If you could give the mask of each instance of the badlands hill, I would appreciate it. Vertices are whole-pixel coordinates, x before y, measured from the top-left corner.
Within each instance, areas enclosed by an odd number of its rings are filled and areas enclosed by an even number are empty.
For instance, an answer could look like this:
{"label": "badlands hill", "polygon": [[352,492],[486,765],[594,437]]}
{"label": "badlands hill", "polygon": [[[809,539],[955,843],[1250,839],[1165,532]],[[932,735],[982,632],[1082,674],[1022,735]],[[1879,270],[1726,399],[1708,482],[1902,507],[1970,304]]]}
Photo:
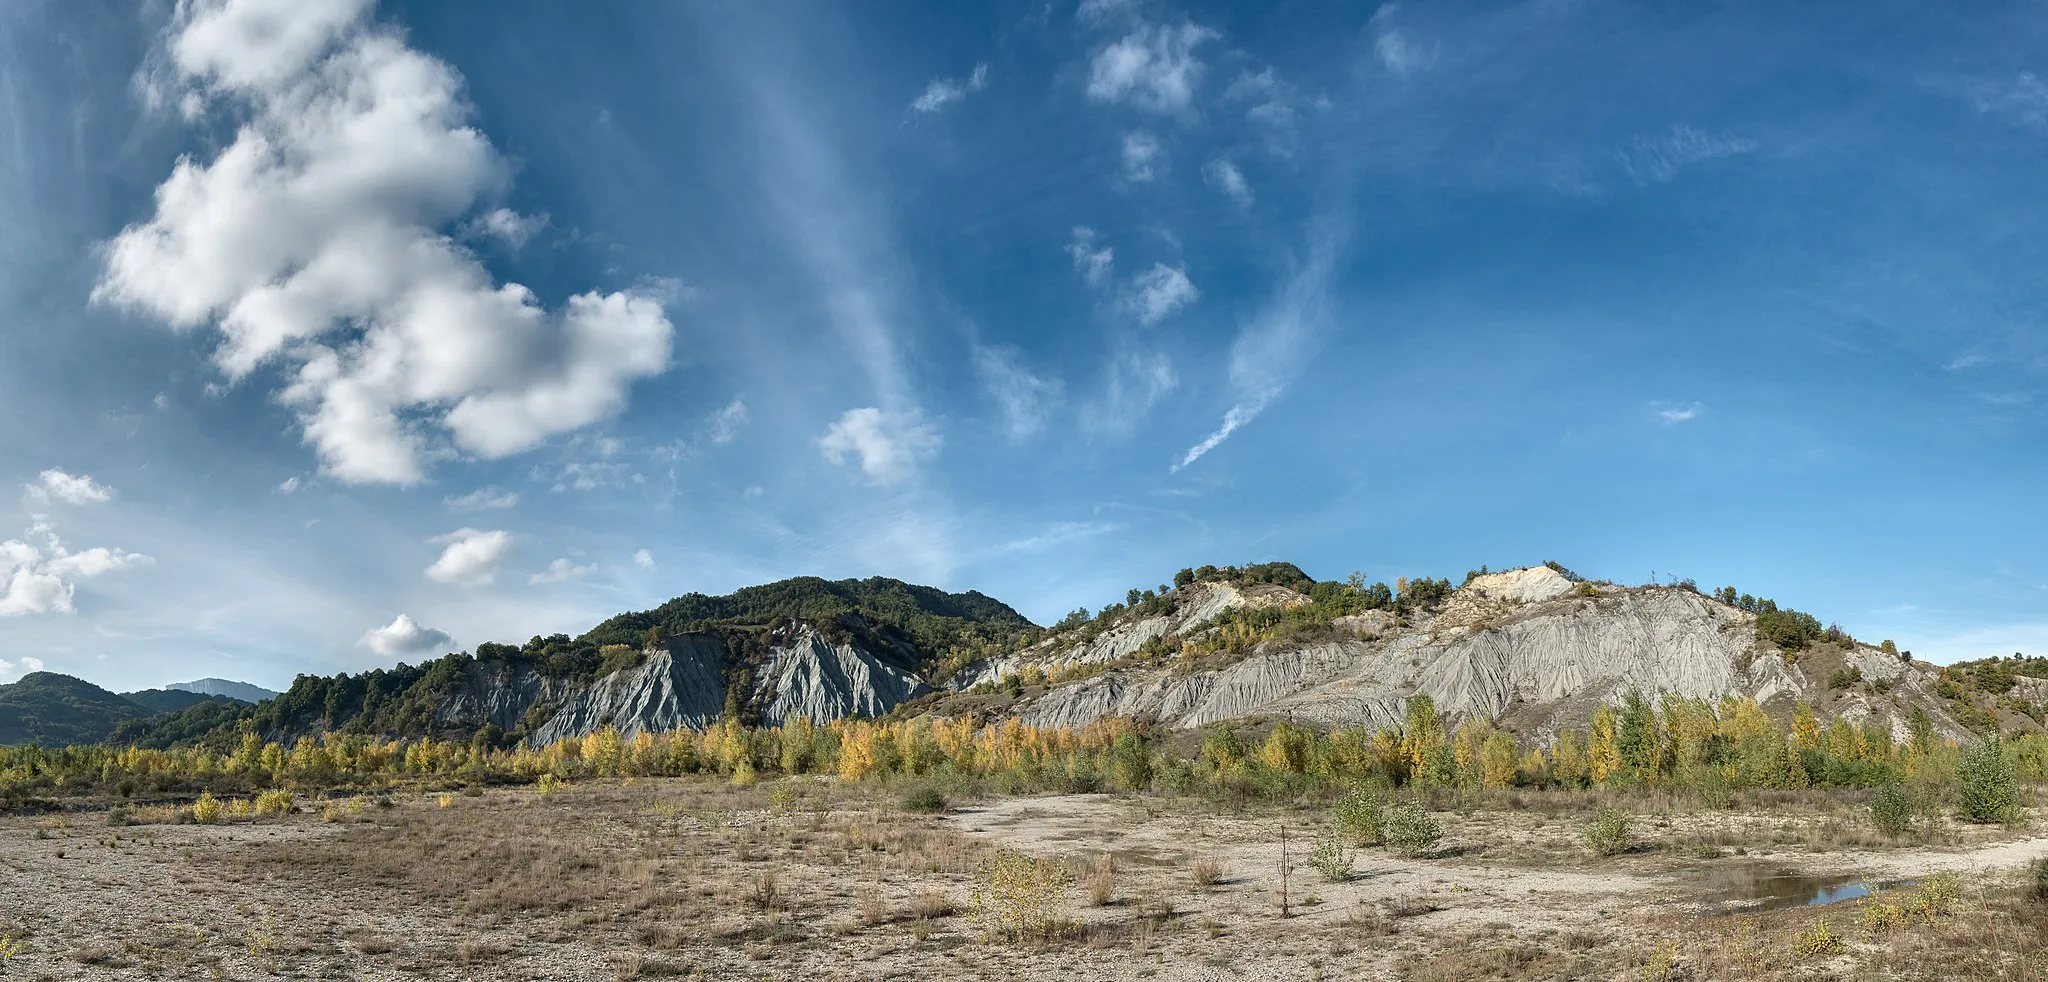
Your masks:
{"label": "badlands hill", "polygon": [[[1561,568],[1537,567],[1474,575],[1439,601],[1347,603],[1326,584],[1249,583],[1223,576],[1184,584],[1158,600],[1099,623],[1054,635],[1022,650],[971,664],[951,682],[955,697],[930,702],[935,713],[974,707],[1014,715],[1033,725],[1078,725],[1109,716],[1133,717],[1175,729],[1252,718],[1374,728],[1399,724],[1411,695],[1423,693],[1452,718],[1482,718],[1542,741],[1565,727],[1583,727],[1599,706],[1617,704],[1630,692],[1718,701],[1728,697],[1751,698],[1782,719],[1809,704],[1821,718],[1878,719],[1903,736],[1914,709],[1924,710],[1940,732],[1960,738],[1998,706],[1947,698],[1942,669],[1848,637],[1767,602],[1730,603],[1687,586],[1628,587],[1581,582]],[[2038,719],[2016,708],[2003,713],[2005,725],[2038,726]],[[2038,712],[2037,705],[2007,698],[2008,705]],[[1812,627],[1783,630],[1794,619]]]}
{"label": "badlands hill", "polygon": [[336,732],[513,743],[550,741],[613,726],[626,734],[705,726],[729,717],[752,725],[930,713],[1068,727],[1119,715],[1170,730],[1281,719],[1330,727],[1394,725],[1418,692],[1453,719],[1484,718],[1536,740],[1585,723],[1594,711],[1633,692],[1701,699],[1750,698],[1784,720],[1806,705],[1823,719],[1877,720],[1902,734],[1918,710],[1944,735],[1960,739],[1995,728],[2039,728],[2048,692],[2048,671],[1999,663],[1942,669],[1728,588],[1706,596],[1688,585],[1632,587],[1583,581],[1559,565],[1474,573],[1455,589],[1448,580],[1317,582],[1289,563],[1183,570],[1172,587],[1135,591],[1093,615],[1079,610],[1050,629],[1037,628],[1010,608],[977,593],[955,594],[892,580],[788,580],[717,597],[689,594],[653,610],[615,616],[580,637],[536,637],[523,646],[488,644],[424,664],[328,678],[304,676],[277,698],[244,709],[214,704],[120,726],[111,740],[153,746],[197,741],[229,747],[248,732],[279,740]]}

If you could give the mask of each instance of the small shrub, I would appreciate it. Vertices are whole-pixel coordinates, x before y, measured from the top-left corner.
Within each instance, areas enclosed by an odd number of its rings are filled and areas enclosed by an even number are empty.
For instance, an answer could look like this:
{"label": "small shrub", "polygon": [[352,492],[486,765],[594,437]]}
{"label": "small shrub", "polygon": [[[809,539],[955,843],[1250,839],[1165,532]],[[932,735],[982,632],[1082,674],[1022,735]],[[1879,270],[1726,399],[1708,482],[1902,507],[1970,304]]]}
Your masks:
{"label": "small shrub", "polygon": [[211,824],[219,822],[223,813],[223,806],[221,802],[213,797],[210,791],[204,791],[191,807],[191,816],[193,821],[202,824]]}
{"label": "small shrub", "polygon": [[1063,920],[1063,897],[1071,876],[1065,864],[1054,860],[1035,858],[1013,850],[1003,849],[995,852],[979,866],[969,904],[974,921],[990,939],[1008,939],[1016,942],[1053,937]]}
{"label": "small shrub", "polygon": [[294,808],[294,800],[291,791],[280,789],[275,789],[260,793],[254,801],[254,815],[261,816],[270,814],[283,815],[291,813]]}
{"label": "small shrub", "polygon": [[2037,902],[2048,901],[2048,855],[2032,859],[2028,866],[2027,887],[2029,897]]}
{"label": "small shrub", "polygon": [[1097,855],[1085,879],[1085,885],[1090,904],[1098,907],[1110,905],[1115,898],[1116,870],[1114,859],[1108,852]]}
{"label": "small shrub", "polygon": [[1336,806],[1335,816],[1341,829],[1358,846],[1375,846],[1381,844],[1384,838],[1385,801],[1378,790],[1367,786],[1356,786],[1345,793]]}
{"label": "small shrub", "polygon": [[1953,911],[1954,906],[1961,896],[1961,877],[1952,871],[1929,875],[1922,880],[1909,907],[1910,911],[1931,922]]}
{"label": "small shrub", "polygon": [[1205,857],[1195,861],[1191,867],[1191,877],[1198,886],[1205,887],[1213,886],[1222,881],[1225,869],[1221,860],[1214,857]]}
{"label": "small shrub", "polygon": [[437,796],[436,803],[438,808],[445,809],[452,808],[455,803],[455,796],[451,794],[443,793]]}
{"label": "small shrub", "polygon": [[901,800],[902,808],[907,812],[936,814],[945,812],[949,804],[947,798],[935,788],[928,786],[920,786],[905,793]]}
{"label": "small shrub", "polygon": [[1830,956],[1842,953],[1845,949],[1845,945],[1839,937],[1835,935],[1824,917],[1816,919],[1813,925],[1798,934],[1795,938],[1793,947],[1796,954],[1803,958],[1810,958]]}
{"label": "small shrub", "polygon": [[565,787],[566,783],[560,780],[552,773],[546,773],[541,775],[536,785],[538,792],[544,795],[551,795]]}
{"label": "small shrub", "polygon": [[1320,873],[1327,882],[1341,883],[1350,881],[1353,871],[1353,860],[1340,841],[1333,837],[1327,837],[1319,841],[1307,864]]}
{"label": "small shrub", "polygon": [[1900,838],[1910,834],[1916,806],[1913,796],[1908,790],[1898,784],[1887,784],[1879,787],[1872,793],[1869,806],[1873,825],[1879,834],[1892,838]]}
{"label": "small shrub", "polygon": [[1633,834],[1630,820],[1626,814],[1611,808],[1603,808],[1583,832],[1582,837],[1587,847],[1594,855],[1603,857],[1616,855],[1628,850],[1633,844]]}
{"label": "small shrub", "polygon": [[1904,924],[1907,919],[1907,911],[1903,905],[1877,896],[1872,896],[1864,902],[1860,914],[1861,925],[1873,938]]}
{"label": "small shrub", "polygon": [[1401,856],[1412,858],[1421,856],[1430,851],[1442,837],[1443,833],[1440,825],[1419,802],[1411,801],[1393,805],[1387,809],[1385,817],[1385,840],[1388,846]]}

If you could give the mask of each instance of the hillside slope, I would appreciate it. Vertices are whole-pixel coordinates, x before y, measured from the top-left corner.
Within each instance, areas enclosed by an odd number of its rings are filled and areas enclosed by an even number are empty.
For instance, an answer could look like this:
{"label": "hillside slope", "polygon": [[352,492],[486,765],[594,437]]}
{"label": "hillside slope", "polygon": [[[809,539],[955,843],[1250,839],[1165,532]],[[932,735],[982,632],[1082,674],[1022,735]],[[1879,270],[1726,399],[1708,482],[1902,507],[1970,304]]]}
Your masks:
{"label": "hillside slope", "polygon": [[612,726],[626,734],[707,726],[729,715],[756,725],[779,725],[800,717],[819,724],[853,716],[878,717],[933,689],[930,681],[974,657],[1029,642],[1040,630],[1012,609],[977,593],[956,594],[882,578],[834,581],[802,577],[713,597],[691,594],[649,611],[617,615],[578,637],[536,637],[522,647],[489,643],[421,665],[326,678],[302,676],[281,696],[226,717],[208,705],[123,729],[114,738],[150,747],[197,739],[226,748],[248,731],[282,742],[332,732],[504,742],[549,741]]}
{"label": "hillside slope", "polygon": [[[1779,620],[1775,606],[1760,614],[1683,587],[1625,587],[1579,583],[1558,569],[1537,567],[1472,576],[1464,586],[1430,602],[1408,605],[1370,601],[1371,610],[1322,616],[1332,605],[1288,586],[1210,581],[1182,585],[1173,604],[1054,635],[1023,651],[970,664],[953,680],[956,696],[919,707],[941,713],[970,708],[1043,726],[1077,726],[1109,716],[1131,716],[1179,729],[1250,717],[1327,725],[1397,726],[1414,694],[1427,694],[1450,717],[1494,720],[1504,727],[1543,741],[1565,727],[1583,727],[1599,706],[1618,704],[1629,691],[1701,699],[1750,698],[1783,719],[1805,703],[1823,719],[1877,720],[1902,736],[1917,708],[1945,735],[1966,738],[1968,709],[1941,694],[1941,671],[1842,637],[1785,647],[1759,636]],[[998,695],[1007,688],[1013,700],[996,706],[972,696]],[[2039,725],[2028,716],[2007,714],[2008,725]]]}
{"label": "hillside slope", "polygon": [[8,685],[0,685],[0,744],[34,743],[49,746],[99,742],[121,722],[148,717],[151,711],[112,692],[74,677],[50,672],[33,672]]}

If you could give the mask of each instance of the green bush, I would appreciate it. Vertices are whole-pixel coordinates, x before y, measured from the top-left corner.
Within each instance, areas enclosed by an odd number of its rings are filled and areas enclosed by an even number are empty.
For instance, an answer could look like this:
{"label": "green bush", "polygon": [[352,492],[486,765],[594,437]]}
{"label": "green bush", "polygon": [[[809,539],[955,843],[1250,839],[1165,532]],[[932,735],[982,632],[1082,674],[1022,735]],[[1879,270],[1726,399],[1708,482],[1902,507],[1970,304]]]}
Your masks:
{"label": "green bush", "polygon": [[1376,846],[1384,841],[1385,801],[1378,789],[1363,785],[1353,787],[1341,797],[1336,807],[1335,816],[1342,831],[1359,846]]}
{"label": "green bush", "polygon": [[2048,856],[2041,856],[2033,859],[2029,864],[2027,882],[2028,895],[2035,901],[2048,901]]}
{"label": "green bush", "polygon": [[1589,851],[1598,856],[1611,856],[1627,851],[1633,843],[1631,822],[1626,814],[1611,808],[1603,808],[1584,831],[1582,837]]}
{"label": "green bush", "polygon": [[928,786],[920,786],[905,793],[900,801],[905,811],[917,813],[943,813],[947,808],[949,803],[945,795],[935,788]]}
{"label": "green bush", "polygon": [[1319,872],[1326,881],[1333,883],[1349,882],[1353,872],[1353,862],[1350,855],[1336,837],[1327,837],[1320,840],[1308,861],[1308,865]]}
{"label": "green bush", "polygon": [[1871,795],[1870,808],[1873,825],[1880,834],[1893,838],[1900,838],[1910,834],[1916,805],[1912,793],[1898,784],[1889,784],[1878,787]]}
{"label": "green bush", "polygon": [[1396,804],[1386,809],[1384,821],[1384,839],[1387,845],[1398,854],[1407,857],[1417,857],[1429,852],[1442,837],[1442,828],[1419,802],[1411,801]]}
{"label": "green bush", "polygon": [[2009,822],[2018,819],[2020,809],[2019,790],[2012,763],[2005,758],[1999,741],[1994,738],[1985,741],[1963,752],[1957,764],[1959,806],[1964,817],[1975,823]]}

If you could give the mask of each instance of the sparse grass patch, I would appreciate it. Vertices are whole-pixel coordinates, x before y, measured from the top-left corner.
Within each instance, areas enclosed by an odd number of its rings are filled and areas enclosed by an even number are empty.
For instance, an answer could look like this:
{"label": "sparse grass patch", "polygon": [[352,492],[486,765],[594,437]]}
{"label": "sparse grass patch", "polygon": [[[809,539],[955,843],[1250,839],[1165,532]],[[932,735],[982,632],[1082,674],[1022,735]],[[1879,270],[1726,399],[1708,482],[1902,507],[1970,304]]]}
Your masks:
{"label": "sparse grass patch", "polygon": [[1211,887],[1221,882],[1225,874],[1225,866],[1221,859],[1213,856],[1206,856],[1197,859],[1190,867],[1190,875],[1196,885],[1203,888]]}

